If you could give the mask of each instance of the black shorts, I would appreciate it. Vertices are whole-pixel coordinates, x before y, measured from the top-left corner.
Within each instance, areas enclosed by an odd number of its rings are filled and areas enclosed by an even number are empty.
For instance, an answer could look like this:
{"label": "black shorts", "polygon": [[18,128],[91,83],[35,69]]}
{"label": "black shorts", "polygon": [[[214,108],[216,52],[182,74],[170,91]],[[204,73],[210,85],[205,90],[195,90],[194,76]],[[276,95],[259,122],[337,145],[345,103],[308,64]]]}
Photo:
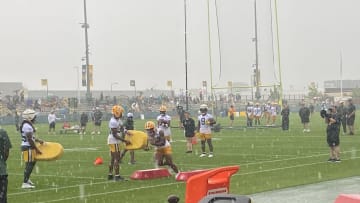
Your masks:
{"label": "black shorts", "polygon": [[1,184],[0,191],[0,202],[7,202],[7,195],[8,179],[8,175],[0,175],[0,186]]}
{"label": "black shorts", "polygon": [[191,131],[185,131],[184,133],[185,137],[190,138],[195,136],[195,133],[194,132],[190,130]]}
{"label": "black shorts", "polygon": [[55,122],[52,122],[49,124],[49,128],[55,128]]}
{"label": "black shorts", "polygon": [[354,125],[355,117],[356,116],[350,116],[352,117],[348,117],[346,121],[347,123],[347,125]]}
{"label": "black shorts", "polygon": [[340,142],[339,136],[337,130],[330,130],[332,131],[328,131],[327,134],[327,142],[329,147],[332,147],[337,146],[341,143]]}
{"label": "black shorts", "polygon": [[301,117],[301,123],[305,124],[303,123],[309,123],[310,122],[309,117]]}
{"label": "black shorts", "polygon": [[230,116],[230,120],[234,120],[234,115],[230,115],[229,118]]}

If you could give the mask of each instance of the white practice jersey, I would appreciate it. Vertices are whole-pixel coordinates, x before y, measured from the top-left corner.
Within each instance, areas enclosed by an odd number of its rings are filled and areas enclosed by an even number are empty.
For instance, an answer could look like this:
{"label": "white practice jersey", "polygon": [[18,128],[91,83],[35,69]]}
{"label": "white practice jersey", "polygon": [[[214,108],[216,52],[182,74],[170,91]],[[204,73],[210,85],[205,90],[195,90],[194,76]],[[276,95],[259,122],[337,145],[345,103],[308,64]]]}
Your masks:
{"label": "white practice jersey", "polygon": [[254,115],[258,117],[260,117],[262,113],[261,107],[258,106],[257,108],[255,105],[254,110]]}
{"label": "white practice jersey", "polygon": [[198,120],[200,123],[200,128],[199,132],[202,133],[207,134],[211,134],[211,127],[208,123],[208,120],[214,117],[210,114],[207,114],[203,115],[202,114],[198,116]]}
{"label": "white practice jersey", "polygon": [[26,123],[24,123],[21,130],[23,132],[21,133],[22,139],[21,146],[24,147],[29,147],[31,146],[29,142],[28,141],[26,134],[28,133],[32,133],[32,135],[31,139],[35,142],[35,133],[33,128],[30,124]]}
{"label": "white practice jersey", "polygon": [[56,121],[56,115],[54,114],[49,114],[48,117],[48,122],[49,124]]}
{"label": "white practice jersey", "polygon": [[158,130],[162,130],[164,131],[164,135],[166,136],[170,136],[171,134],[170,126],[168,125],[162,124],[160,121],[162,120],[167,122],[170,123],[171,119],[171,117],[169,115],[165,114],[166,115],[161,114],[157,117],[158,125]]}
{"label": "white practice jersey", "polygon": [[266,112],[271,113],[271,106],[267,104],[266,106],[265,104],[265,110]]}
{"label": "white practice jersey", "polygon": [[276,106],[271,106],[270,109],[270,113],[272,116],[276,116],[277,115],[277,111]]}
{"label": "white practice jersey", "polygon": [[120,128],[123,124],[121,120],[119,118],[118,120],[113,117],[112,117],[109,122],[109,126],[110,132],[108,136],[108,144],[119,144],[120,142],[120,140],[116,139],[112,134],[112,130],[110,129],[117,128],[119,130]]}
{"label": "white practice jersey", "polygon": [[254,107],[252,106],[247,106],[246,108],[247,116],[250,117],[253,115],[254,111]]}

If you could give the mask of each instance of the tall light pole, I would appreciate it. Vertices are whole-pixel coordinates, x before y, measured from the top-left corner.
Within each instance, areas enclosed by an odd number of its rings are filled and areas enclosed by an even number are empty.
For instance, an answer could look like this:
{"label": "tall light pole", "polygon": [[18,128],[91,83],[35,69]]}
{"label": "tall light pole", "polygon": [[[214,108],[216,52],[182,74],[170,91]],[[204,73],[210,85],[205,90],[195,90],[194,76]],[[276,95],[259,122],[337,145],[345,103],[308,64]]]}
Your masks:
{"label": "tall light pole", "polygon": [[89,26],[87,22],[87,15],[86,4],[86,0],[83,1],[84,7],[84,23],[82,24],[82,28],[84,28],[85,36],[85,53],[86,69],[87,73],[86,74],[87,77],[86,82],[87,83],[86,86],[87,87],[86,94],[87,101],[90,103],[92,96],[90,90],[89,65],[89,52],[88,35],[88,30]]}
{"label": "tall light pole", "polygon": [[185,79],[186,87],[185,92],[186,110],[188,110],[188,71],[187,54],[188,54],[187,51],[187,10],[186,1],[188,0],[184,0],[184,33],[185,51]]}
{"label": "tall light pole", "polygon": [[255,96],[256,100],[259,100],[260,98],[260,90],[259,86],[260,78],[259,69],[258,65],[259,61],[258,56],[258,40],[257,23],[257,9],[256,0],[254,0],[254,23],[255,29],[254,27],[255,34],[254,38],[255,46],[255,81],[256,89]]}
{"label": "tall light pole", "polygon": [[80,83],[79,74],[80,68],[77,66],[75,66],[72,68],[76,69],[77,75],[77,101],[78,99],[77,103],[80,104],[80,90],[79,81]]}

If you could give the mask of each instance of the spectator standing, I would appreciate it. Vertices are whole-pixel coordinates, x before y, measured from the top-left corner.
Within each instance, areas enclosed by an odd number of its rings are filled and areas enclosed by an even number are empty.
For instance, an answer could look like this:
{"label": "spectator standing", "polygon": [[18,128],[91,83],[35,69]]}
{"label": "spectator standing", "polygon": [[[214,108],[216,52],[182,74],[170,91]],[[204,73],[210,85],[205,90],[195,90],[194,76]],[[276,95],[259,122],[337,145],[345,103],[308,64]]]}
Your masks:
{"label": "spectator standing", "polygon": [[340,146],[339,148],[340,142],[339,134],[340,122],[340,118],[337,114],[336,109],[336,107],[330,107],[328,110],[328,116],[325,117],[325,121],[327,124],[326,132],[327,134],[327,141],[328,145],[330,148],[330,157],[327,162],[341,162],[340,157]]}
{"label": "spectator standing", "polygon": [[87,114],[88,113],[83,112],[80,117],[80,130],[79,134],[84,134],[85,136],[86,132],[86,128],[89,118]]}
{"label": "spectator standing", "polygon": [[[344,101],[340,101],[339,104],[339,106],[337,108],[337,113],[340,119],[341,120],[340,125],[342,125],[343,131],[343,135],[345,135],[347,131],[346,118],[346,111],[347,111],[345,106],[344,105]],[[339,125],[339,131],[341,127]]]}
{"label": "spectator standing", "polygon": [[284,102],[283,108],[281,112],[282,120],[282,130],[289,130],[289,118],[290,110],[287,104],[285,103]]}
{"label": "spectator standing", "polygon": [[20,129],[19,125],[20,121],[20,116],[18,111],[16,109],[15,112],[14,118],[16,130],[17,131],[21,130]]}
{"label": "spectator standing", "polygon": [[182,128],[184,128],[184,133],[187,143],[186,142],[187,149],[186,153],[192,153],[193,149],[193,143],[194,139],[198,139],[195,136],[196,129],[195,124],[195,123],[194,119],[190,117],[190,113],[187,111],[185,111],[185,117],[182,121]]}
{"label": "spectator standing", "polygon": [[235,114],[235,110],[236,111],[234,106],[232,105],[230,105],[230,109],[229,107],[228,111],[230,122],[230,128],[234,127],[233,126],[234,118]]}
{"label": "spectator standing", "polygon": [[301,122],[303,125],[303,132],[310,132],[309,126],[310,118],[310,110],[307,106],[306,107],[304,102],[302,102],[301,105],[301,107],[299,111],[299,115],[301,120]]}
{"label": "spectator standing", "polygon": [[10,141],[10,140],[6,131],[2,129],[0,129],[0,187],[0,202],[3,203],[7,203],[7,193],[8,181],[7,166],[6,162],[9,156],[9,151],[11,147],[12,149],[12,145]]}
{"label": "spectator standing", "polygon": [[93,134],[97,133],[99,136],[101,133],[100,128],[101,130],[101,125],[103,114],[100,110],[100,108],[98,107],[96,107],[92,115],[92,120],[94,124],[94,129],[91,134]]}
{"label": "spectator standing", "polygon": [[53,134],[55,134],[55,130],[56,120],[58,119],[55,114],[55,111],[53,110],[49,113],[48,118],[49,127],[48,134],[52,133],[51,132],[51,130]]}
{"label": "spectator standing", "polygon": [[181,128],[182,124],[183,119],[184,121],[185,116],[185,114],[184,116],[185,112],[183,108],[183,106],[179,105],[177,105],[177,111],[179,118],[179,125]]}
{"label": "spectator standing", "polygon": [[347,120],[346,120],[349,131],[349,135],[354,135],[354,128],[355,116],[356,108],[354,104],[353,103],[352,99],[348,99],[348,104],[346,116]]}
{"label": "spectator standing", "polygon": [[311,117],[314,112],[315,107],[314,106],[311,102],[309,106],[310,113]]}

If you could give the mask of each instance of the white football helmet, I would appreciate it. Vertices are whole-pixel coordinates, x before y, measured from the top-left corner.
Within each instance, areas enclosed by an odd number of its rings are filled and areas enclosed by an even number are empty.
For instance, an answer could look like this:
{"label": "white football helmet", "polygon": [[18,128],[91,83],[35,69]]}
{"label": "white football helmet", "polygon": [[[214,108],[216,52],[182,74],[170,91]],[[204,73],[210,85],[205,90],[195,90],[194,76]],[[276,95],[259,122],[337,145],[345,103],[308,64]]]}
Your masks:
{"label": "white football helmet", "polygon": [[205,104],[201,104],[200,107],[200,112],[203,114],[207,112],[208,110],[208,106]]}
{"label": "white football helmet", "polygon": [[26,109],[22,114],[23,119],[26,120],[31,121],[36,117],[37,113],[32,109]]}

